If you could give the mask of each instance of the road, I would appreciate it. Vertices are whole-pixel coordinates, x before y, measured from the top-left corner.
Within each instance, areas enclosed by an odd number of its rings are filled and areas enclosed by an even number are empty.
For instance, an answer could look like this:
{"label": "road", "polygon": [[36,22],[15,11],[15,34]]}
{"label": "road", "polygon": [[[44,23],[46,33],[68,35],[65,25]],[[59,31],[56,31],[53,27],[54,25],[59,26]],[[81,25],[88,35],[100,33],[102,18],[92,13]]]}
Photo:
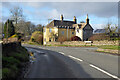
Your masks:
{"label": "road", "polygon": [[109,54],[95,52],[94,50],[98,49],[97,48],[93,48],[79,47],[48,47],[28,45],[23,45],[29,47],[28,50],[32,50],[35,54],[35,58],[36,58],[34,62],[31,66],[31,68],[28,73],[26,77],[27,78],[111,78],[120,79],[116,76],[118,76],[118,56]]}

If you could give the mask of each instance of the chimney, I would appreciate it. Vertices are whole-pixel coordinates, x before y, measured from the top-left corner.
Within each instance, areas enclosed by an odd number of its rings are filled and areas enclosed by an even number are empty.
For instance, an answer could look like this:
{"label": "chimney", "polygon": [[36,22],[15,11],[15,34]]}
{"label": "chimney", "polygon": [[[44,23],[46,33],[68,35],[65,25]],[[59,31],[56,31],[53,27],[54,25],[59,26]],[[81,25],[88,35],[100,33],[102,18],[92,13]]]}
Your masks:
{"label": "chimney", "polygon": [[64,20],[62,13],[61,15],[61,21],[63,21],[63,18]]}
{"label": "chimney", "polygon": [[89,24],[89,20],[88,15],[87,13],[86,24]]}
{"label": "chimney", "polygon": [[73,21],[74,21],[76,25],[77,21],[77,20],[75,16],[74,17]]}

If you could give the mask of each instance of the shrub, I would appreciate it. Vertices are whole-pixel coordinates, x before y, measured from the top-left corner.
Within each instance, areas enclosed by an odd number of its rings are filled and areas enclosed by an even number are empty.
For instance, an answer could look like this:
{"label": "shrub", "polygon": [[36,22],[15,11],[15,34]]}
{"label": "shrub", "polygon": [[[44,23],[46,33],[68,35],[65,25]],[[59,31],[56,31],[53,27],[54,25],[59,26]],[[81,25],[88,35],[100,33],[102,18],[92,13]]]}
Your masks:
{"label": "shrub", "polygon": [[81,41],[81,39],[77,36],[73,36],[72,38],[71,36],[71,41]]}
{"label": "shrub", "polygon": [[2,55],[3,53],[2,58],[2,72],[3,70],[2,74],[3,73],[2,77],[6,79],[2,79],[2,80],[6,80],[7,77],[7,79],[12,78],[18,78],[21,74],[22,67],[26,67],[25,66],[24,64],[29,60],[29,56],[27,55],[29,55],[27,49],[26,49],[18,44],[14,43],[10,43],[12,44],[3,44],[2,49],[3,52]]}
{"label": "shrub", "polygon": [[5,78],[9,78],[11,70],[7,68],[3,68],[2,71],[2,77]]}
{"label": "shrub", "polygon": [[[3,67],[10,67],[10,65],[14,65],[18,66],[20,63],[20,61],[13,57],[2,57],[3,63]],[[5,66],[5,64],[6,64],[6,65]]]}
{"label": "shrub", "polygon": [[14,65],[10,65],[10,68],[3,68],[2,71],[2,76],[4,79],[2,80],[5,80],[9,78],[16,78],[17,75],[15,74],[18,74],[18,68]]}
{"label": "shrub", "polygon": [[26,55],[24,54],[26,53],[17,53],[13,55],[13,57],[21,61],[21,62],[25,62],[29,60],[28,59]]}
{"label": "shrub", "polygon": [[36,42],[40,44],[43,44],[43,36],[42,32],[38,31],[36,31],[32,33],[31,40],[32,42]]}

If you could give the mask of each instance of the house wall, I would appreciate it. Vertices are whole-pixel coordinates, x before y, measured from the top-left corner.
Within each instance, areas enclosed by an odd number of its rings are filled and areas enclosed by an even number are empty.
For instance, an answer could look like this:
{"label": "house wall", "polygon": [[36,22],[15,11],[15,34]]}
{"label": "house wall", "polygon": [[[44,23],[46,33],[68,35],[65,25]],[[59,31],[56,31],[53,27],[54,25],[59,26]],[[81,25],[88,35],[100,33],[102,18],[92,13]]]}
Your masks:
{"label": "house wall", "polygon": [[83,33],[83,40],[88,40],[88,38],[92,36],[93,33],[92,30],[84,30]]}
{"label": "house wall", "polygon": [[[63,36],[65,39],[70,40],[71,40],[71,37],[75,36],[75,31],[74,29],[70,29],[60,28],[58,30],[58,36],[61,37]],[[73,32],[74,34],[72,34]],[[63,35],[63,33],[64,33],[64,34]]]}
{"label": "house wall", "polygon": [[81,29],[80,28],[78,33],[76,28],[76,35],[74,36],[77,36],[81,38],[82,41],[83,39],[83,30]]}
{"label": "house wall", "polygon": [[[58,28],[54,27],[48,28],[49,27],[44,27],[43,30],[44,31],[43,34],[43,41],[45,45],[47,41],[48,43],[51,37],[51,41],[55,41],[55,37],[52,35],[56,34],[58,37]],[[50,31],[51,28],[51,33]]]}
{"label": "house wall", "polygon": [[90,26],[91,25],[86,25],[83,29],[83,40],[89,40],[87,39],[93,35],[93,31]]}

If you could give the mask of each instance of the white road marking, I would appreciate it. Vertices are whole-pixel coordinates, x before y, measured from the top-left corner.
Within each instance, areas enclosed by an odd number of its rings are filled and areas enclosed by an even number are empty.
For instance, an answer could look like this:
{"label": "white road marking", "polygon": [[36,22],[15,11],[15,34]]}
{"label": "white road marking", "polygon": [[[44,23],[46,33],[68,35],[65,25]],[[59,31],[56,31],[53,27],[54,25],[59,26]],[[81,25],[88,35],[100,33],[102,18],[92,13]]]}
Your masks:
{"label": "white road marking", "polygon": [[81,59],[77,58],[70,55],[67,55],[70,57],[79,61],[84,61]]}
{"label": "white road marking", "polygon": [[119,78],[116,76],[109,73],[102,69],[100,69],[100,68],[95,66],[91,64],[89,64],[90,66],[106,74],[109,76],[111,76],[111,77],[116,79],[119,80],[120,80],[120,78]]}
{"label": "white road marking", "polygon": [[64,55],[66,54],[62,52],[58,52],[60,53]]}

